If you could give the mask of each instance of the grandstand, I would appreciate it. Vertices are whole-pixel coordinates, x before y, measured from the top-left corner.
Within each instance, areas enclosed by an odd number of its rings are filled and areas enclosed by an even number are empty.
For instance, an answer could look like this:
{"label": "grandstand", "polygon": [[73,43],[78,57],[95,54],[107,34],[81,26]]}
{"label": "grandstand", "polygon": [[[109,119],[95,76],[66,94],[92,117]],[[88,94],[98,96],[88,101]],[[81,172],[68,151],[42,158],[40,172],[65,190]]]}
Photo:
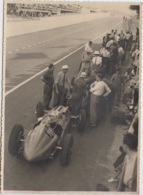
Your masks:
{"label": "grandstand", "polygon": [[81,6],[79,5],[69,4],[65,5],[61,4],[28,4],[12,3],[8,3],[7,6],[7,14],[8,16],[19,17],[29,18],[30,17],[43,17],[48,16],[59,15],[65,13],[80,13],[81,9]]}

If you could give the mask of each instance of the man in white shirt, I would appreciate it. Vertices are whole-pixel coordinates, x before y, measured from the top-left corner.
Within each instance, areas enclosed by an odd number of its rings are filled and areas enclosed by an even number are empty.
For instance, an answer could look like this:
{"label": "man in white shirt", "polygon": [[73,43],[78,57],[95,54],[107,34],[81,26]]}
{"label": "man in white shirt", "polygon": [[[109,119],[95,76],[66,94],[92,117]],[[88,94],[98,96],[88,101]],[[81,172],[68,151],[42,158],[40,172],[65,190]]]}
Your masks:
{"label": "man in white shirt", "polygon": [[117,34],[116,33],[115,38],[116,43],[118,43],[120,40],[120,36],[121,35]]}
{"label": "man in white shirt", "polygon": [[115,42],[113,38],[111,38],[111,40],[107,42],[106,47],[111,47],[109,46],[113,45],[114,41]]}
{"label": "man in white shirt", "polygon": [[100,57],[100,55],[99,51],[95,51],[93,55],[91,66],[91,71],[99,71],[100,66],[101,68],[102,62],[102,57]]}
{"label": "man in white shirt", "polygon": [[118,52],[118,64],[120,67],[123,63],[125,58],[125,53],[123,48],[119,43]]}
{"label": "man in white shirt", "polygon": [[100,54],[102,57],[106,57],[110,58],[110,53],[107,48],[104,44],[102,44],[102,48],[100,50]]}
{"label": "man in white shirt", "polygon": [[105,96],[106,98],[111,92],[111,90],[103,80],[102,82],[103,77],[102,74],[98,73],[96,76],[96,80],[95,82],[91,84],[90,89],[91,94],[90,103],[90,127],[96,127],[98,124],[102,114],[101,111],[101,104]]}
{"label": "man in white shirt", "polygon": [[91,68],[91,61],[93,56],[92,52],[94,51],[90,49],[88,49],[88,50],[83,52],[81,58],[81,62],[82,62],[80,70],[78,76],[79,77],[82,72],[85,72],[87,76],[90,74]]}
{"label": "man in white shirt", "polygon": [[84,51],[88,52],[86,51],[91,50],[93,51],[91,47],[93,43],[91,42],[93,41],[89,41],[85,46],[85,47]]}
{"label": "man in white shirt", "polygon": [[114,39],[114,30],[112,28],[111,33],[109,37]]}

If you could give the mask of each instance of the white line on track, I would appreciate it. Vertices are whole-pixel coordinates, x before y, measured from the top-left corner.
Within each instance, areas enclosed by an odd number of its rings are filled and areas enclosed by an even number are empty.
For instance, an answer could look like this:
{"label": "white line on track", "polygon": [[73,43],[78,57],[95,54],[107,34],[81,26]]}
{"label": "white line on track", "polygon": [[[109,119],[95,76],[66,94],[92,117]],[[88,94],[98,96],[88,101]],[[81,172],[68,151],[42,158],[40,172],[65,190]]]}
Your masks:
{"label": "white line on track", "polygon": [[[40,75],[48,69],[46,68],[44,69],[31,77],[28,79],[19,84],[15,87],[5,93],[5,97],[13,92],[19,88],[33,79]],[[75,53],[81,49],[85,46],[85,44],[83,45],[77,49],[70,53],[54,63],[54,65],[55,65],[62,61],[68,57]],[[112,29],[122,23],[122,21],[120,21],[120,22],[110,28],[106,31],[99,35],[90,41],[95,41],[97,39],[101,37],[107,33]]]}
{"label": "white line on track", "polygon": [[[69,34],[72,34],[70,33],[66,33],[68,34],[63,34],[54,38],[47,40],[42,41],[37,43],[35,43],[31,45],[24,47],[20,48],[22,49],[31,48],[29,47],[35,46],[39,44],[45,43],[46,42],[55,40],[61,37],[66,36]],[[19,51],[21,49],[17,49],[14,51]],[[9,54],[13,52],[8,52]]]}

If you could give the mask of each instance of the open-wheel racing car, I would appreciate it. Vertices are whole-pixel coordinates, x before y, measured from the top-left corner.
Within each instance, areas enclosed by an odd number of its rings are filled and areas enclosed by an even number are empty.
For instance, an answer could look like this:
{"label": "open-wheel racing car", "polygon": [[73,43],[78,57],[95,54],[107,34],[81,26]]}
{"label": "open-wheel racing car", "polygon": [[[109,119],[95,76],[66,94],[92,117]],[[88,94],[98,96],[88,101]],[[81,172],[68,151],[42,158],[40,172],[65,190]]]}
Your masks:
{"label": "open-wheel racing car", "polygon": [[[37,105],[36,111],[38,119],[37,123],[34,126],[32,130],[31,129],[27,135],[28,136],[24,136],[24,129],[22,125],[16,124],[13,128],[10,135],[8,146],[9,153],[16,156],[18,155],[22,155],[27,161],[31,162],[43,160],[48,159],[48,158],[53,159],[54,156],[57,150],[60,150],[60,162],[62,166],[65,166],[69,164],[69,162],[73,145],[73,136],[69,133],[68,132],[70,121],[71,116],[70,112],[69,107],[59,106],[52,109],[50,111],[44,112],[42,103],[40,101]],[[80,125],[79,123],[79,128],[84,128],[84,123],[82,122],[86,119],[82,119]]]}
{"label": "open-wheel racing car", "polygon": [[24,137],[24,131],[23,126],[18,124],[14,126],[11,132],[8,146],[10,154],[15,155],[19,154],[23,154],[23,157],[28,161],[36,161],[43,160],[49,158],[53,158],[57,150],[61,150],[60,155],[60,159],[61,165],[65,166],[68,165],[73,144],[73,136],[67,132],[70,120],[70,112],[68,108],[68,107],[59,106],[45,113],[44,113],[42,109],[42,104],[41,106],[40,103],[37,105],[37,109],[38,121],[34,126],[32,130],[31,129],[25,138]]}

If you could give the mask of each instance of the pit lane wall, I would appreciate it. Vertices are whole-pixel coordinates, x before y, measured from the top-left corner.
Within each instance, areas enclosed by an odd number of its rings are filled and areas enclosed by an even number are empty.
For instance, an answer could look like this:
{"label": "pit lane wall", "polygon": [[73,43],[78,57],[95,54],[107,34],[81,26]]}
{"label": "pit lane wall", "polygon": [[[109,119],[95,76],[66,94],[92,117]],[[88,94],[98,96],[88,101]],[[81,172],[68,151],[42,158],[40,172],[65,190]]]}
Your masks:
{"label": "pit lane wall", "polygon": [[11,37],[24,34],[30,33],[47,30],[55,28],[62,27],[70,25],[76,24],[93,20],[98,18],[102,18],[110,16],[110,13],[90,13],[86,14],[66,14],[58,16],[48,17],[41,18],[37,19],[30,20],[30,19],[25,20],[23,19],[19,19],[13,18],[10,20],[5,19],[5,28],[4,32],[6,37]]}

